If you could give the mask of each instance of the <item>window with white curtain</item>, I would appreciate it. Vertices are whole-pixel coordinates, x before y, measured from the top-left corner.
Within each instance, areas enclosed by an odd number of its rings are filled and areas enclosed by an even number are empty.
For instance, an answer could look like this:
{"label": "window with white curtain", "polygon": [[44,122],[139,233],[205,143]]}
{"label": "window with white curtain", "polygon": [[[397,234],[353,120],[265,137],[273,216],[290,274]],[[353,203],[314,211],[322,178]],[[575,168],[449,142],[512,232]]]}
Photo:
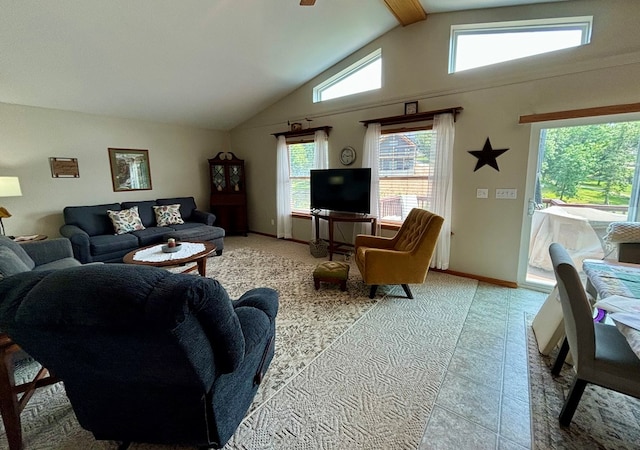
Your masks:
{"label": "window with white curtain", "polygon": [[429,128],[407,131],[383,131],[380,137],[379,158],[379,217],[385,222],[402,222],[413,207],[430,209],[429,199],[432,191],[431,183],[433,171],[432,143],[434,132]]}
{"label": "window with white curtain", "polygon": [[314,166],[314,161],[315,143],[312,141],[309,142],[301,141],[287,144],[289,156],[291,189],[291,210],[293,211],[309,213],[310,209],[310,171]]}

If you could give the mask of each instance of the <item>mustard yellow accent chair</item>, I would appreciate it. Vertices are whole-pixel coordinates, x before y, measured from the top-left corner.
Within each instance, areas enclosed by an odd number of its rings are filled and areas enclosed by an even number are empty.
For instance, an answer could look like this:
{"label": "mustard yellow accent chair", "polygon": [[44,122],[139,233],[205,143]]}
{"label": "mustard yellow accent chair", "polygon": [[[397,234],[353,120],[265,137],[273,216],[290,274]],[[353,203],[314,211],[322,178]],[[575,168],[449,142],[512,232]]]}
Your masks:
{"label": "mustard yellow accent chair", "polygon": [[423,209],[413,208],[403,223],[397,234],[391,238],[367,235],[357,235],[355,243],[355,259],[365,284],[370,285],[370,298],[374,298],[378,285],[401,284],[408,298],[414,299],[408,284],[419,284],[425,281],[431,260],[444,219],[435,214]]}

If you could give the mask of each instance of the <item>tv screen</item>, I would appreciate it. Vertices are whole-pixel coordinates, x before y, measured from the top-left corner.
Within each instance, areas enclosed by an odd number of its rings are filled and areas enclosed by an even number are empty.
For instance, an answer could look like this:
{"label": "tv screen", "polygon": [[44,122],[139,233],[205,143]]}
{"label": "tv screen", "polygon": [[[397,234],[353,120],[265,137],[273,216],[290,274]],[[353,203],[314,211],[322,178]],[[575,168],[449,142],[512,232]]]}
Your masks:
{"label": "tv screen", "polygon": [[330,210],[334,211],[360,213],[370,213],[371,168],[359,168],[355,169],[336,169],[310,170],[311,209]]}

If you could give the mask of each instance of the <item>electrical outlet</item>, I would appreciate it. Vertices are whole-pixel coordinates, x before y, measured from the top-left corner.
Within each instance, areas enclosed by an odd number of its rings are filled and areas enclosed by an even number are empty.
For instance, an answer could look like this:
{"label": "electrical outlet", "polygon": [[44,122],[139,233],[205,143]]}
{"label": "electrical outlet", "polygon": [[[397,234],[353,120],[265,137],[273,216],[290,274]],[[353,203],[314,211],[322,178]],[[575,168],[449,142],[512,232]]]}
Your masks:
{"label": "electrical outlet", "polygon": [[488,198],[488,189],[480,188],[477,189],[476,198],[482,198],[484,199]]}
{"label": "electrical outlet", "polygon": [[517,189],[510,188],[504,189],[506,188],[498,188],[500,189],[496,189],[496,199],[517,199]]}

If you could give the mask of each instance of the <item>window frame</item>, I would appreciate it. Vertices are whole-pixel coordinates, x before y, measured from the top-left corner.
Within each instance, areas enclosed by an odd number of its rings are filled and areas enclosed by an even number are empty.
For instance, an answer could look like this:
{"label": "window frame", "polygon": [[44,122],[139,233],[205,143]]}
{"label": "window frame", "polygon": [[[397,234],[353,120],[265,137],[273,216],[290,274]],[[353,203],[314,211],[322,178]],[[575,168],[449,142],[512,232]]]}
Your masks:
{"label": "window frame", "polygon": [[[328,89],[334,86],[360,71],[378,60],[382,61],[382,49],[379,48],[341,71],[315,86],[313,89],[313,103],[317,103],[340,98],[362,92],[368,92],[364,91],[355,92],[338,97],[334,97],[330,99],[322,100],[322,93]],[[382,71],[381,69],[380,79],[381,84],[382,86]]]}
{"label": "window frame", "polygon": [[299,214],[304,213],[304,210],[298,209],[293,208],[293,191],[292,180],[308,180],[310,186],[310,173],[308,177],[300,176],[292,176],[291,163],[292,163],[291,156],[291,150],[290,146],[300,144],[310,144],[315,146],[315,141],[312,137],[311,139],[307,138],[300,138],[293,140],[288,140],[286,141],[289,166],[289,180],[291,188],[290,189],[290,196],[289,201],[292,214]]}
{"label": "window frame", "polygon": [[[573,17],[551,18],[484,23],[451,25],[449,53],[449,62],[448,73],[452,74],[464,71],[495,64],[498,63],[491,63],[466,69],[456,70],[458,47],[458,38],[462,36],[526,32],[540,32],[558,30],[581,30],[582,33],[580,46],[590,43],[593,25],[593,16],[577,16]],[[523,56],[507,60],[500,62],[505,62],[523,58],[528,56]],[[538,53],[543,54],[548,52]]]}

